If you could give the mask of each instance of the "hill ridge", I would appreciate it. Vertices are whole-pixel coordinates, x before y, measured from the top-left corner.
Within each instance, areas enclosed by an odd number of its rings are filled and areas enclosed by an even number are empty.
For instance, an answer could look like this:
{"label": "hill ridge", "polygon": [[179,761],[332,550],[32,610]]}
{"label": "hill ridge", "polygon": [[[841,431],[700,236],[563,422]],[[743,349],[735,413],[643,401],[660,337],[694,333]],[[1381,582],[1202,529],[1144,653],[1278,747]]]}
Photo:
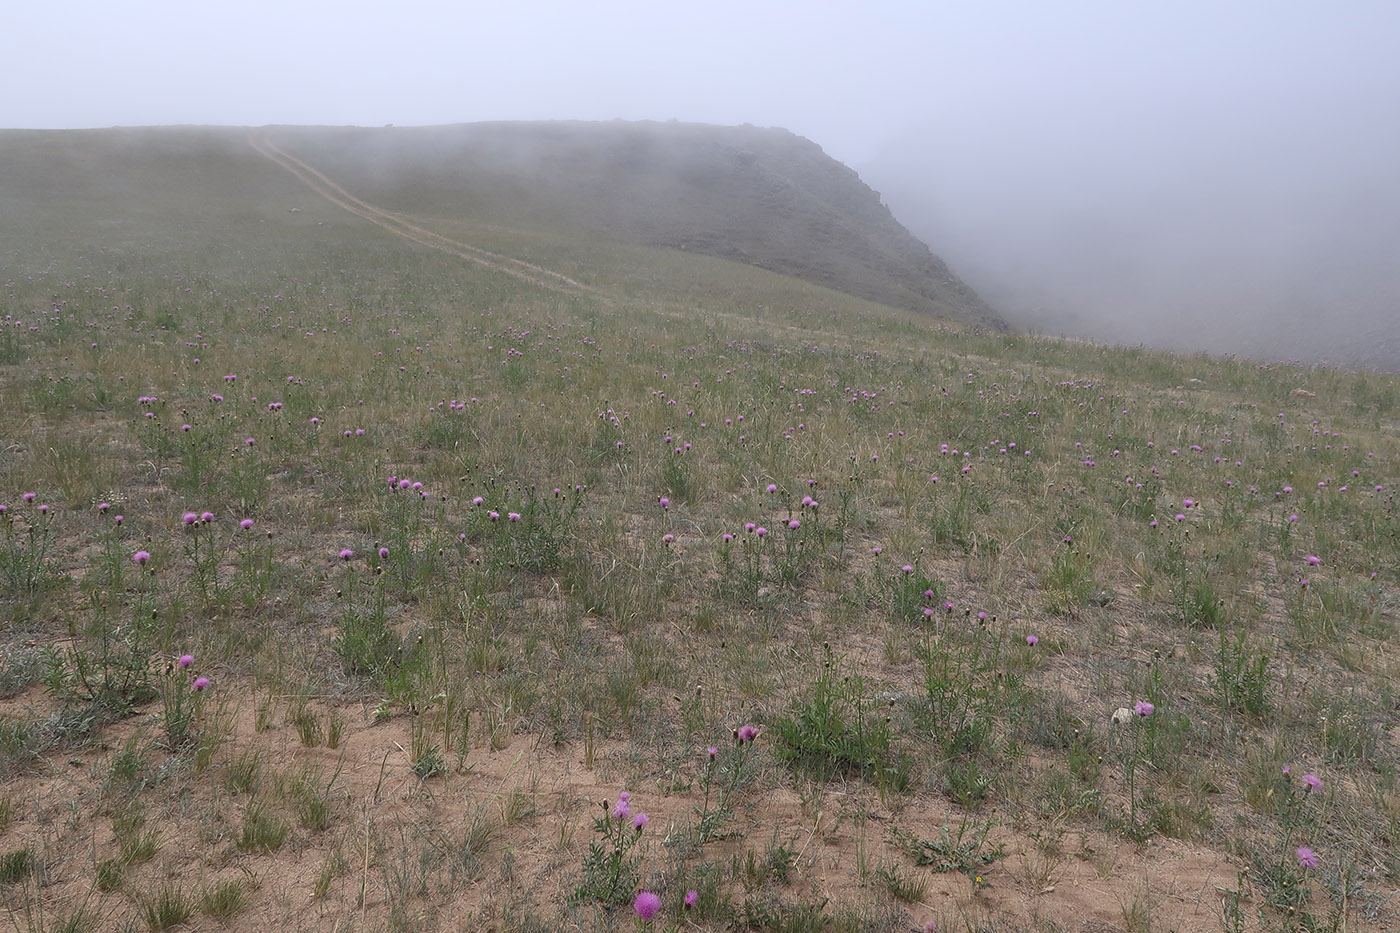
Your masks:
{"label": "hill ridge", "polygon": [[[67,250],[78,233],[95,245],[116,229],[173,258],[226,241],[225,223],[236,217],[271,224],[280,232],[315,236],[314,222],[278,216],[282,204],[318,176],[341,192],[335,210],[370,213],[386,231],[485,265],[584,292],[612,273],[593,267],[595,246],[674,250],[735,261],[875,303],[1004,331],[1005,321],[902,224],[853,169],[831,158],[814,142],[783,129],[680,123],[562,122],[478,123],[423,127],[152,127],[84,130],[0,130],[0,210],[10,221],[16,258],[31,251],[33,235],[59,234],[52,247]],[[249,146],[250,135],[301,165],[297,172]]]}
{"label": "hill ridge", "polygon": [[383,207],[416,216],[479,216],[501,212],[649,245],[705,253],[794,276],[872,301],[1004,329],[1003,319],[898,220],[853,169],[831,158],[814,142],[784,129],[683,123],[550,121],[474,123],[432,127],[265,127],[262,133]]}

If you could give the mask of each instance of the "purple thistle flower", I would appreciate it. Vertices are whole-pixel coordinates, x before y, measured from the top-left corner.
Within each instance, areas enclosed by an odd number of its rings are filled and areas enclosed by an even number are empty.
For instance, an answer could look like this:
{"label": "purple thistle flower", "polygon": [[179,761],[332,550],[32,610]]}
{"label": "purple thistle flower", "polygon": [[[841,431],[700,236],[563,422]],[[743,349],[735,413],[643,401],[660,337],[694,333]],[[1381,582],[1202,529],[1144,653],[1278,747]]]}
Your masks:
{"label": "purple thistle flower", "polygon": [[202,676],[195,679],[191,685],[193,690],[197,692],[201,692],[209,686],[210,682],[208,678]]}
{"label": "purple thistle flower", "polygon": [[378,551],[378,555],[381,560],[387,560],[389,556],[389,549],[386,547],[380,547]]}
{"label": "purple thistle flower", "polygon": [[199,519],[198,514],[191,512],[186,512],[183,517],[183,523],[186,525],[194,525]]}
{"label": "purple thistle flower", "polygon": [[1146,701],[1136,701],[1134,708],[1134,712],[1141,717],[1147,717],[1152,715],[1155,711],[1155,705]]}
{"label": "purple thistle flower", "polygon": [[1309,848],[1305,846],[1297,848],[1296,852],[1300,868],[1307,869],[1312,869],[1317,867],[1318,859],[1315,853]]}
{"label": "purple thistle flower", "polygon": [[149,561],[151,555],[146,550],[139,550],[133,554],[132,561],[139,566],[144,565]]}
{"label": "purple thistle flower", "polygon": [[1028,645],[1033,647],[1038,644],[1039,638],[1034,634],[1026,636],[1026,642]]}
{"label": "purple thistle flower", "polygon": [[193,655],[185,654],[178,657],[178,664],[181,669],[186,669],[192,665],[194,661]]}
{"label": "purple thistle flower", "polygon": [[1323,785],[1320,779],[1314,773],[1308,773],[1301,777],[1307,792],[1310,793],[1321,790]]}
{"label": "purple thistle flower", "polygon": [[240,529],[248,530],[254,527],[254,520],[250,518],[245,518],[240,523]]}
{"label": "purple thistle flower", "polygon": [[649,822],[649,817],[643,812],[638,812],[633,819],[633,828],[639,832],[642,831]]}
{"label": "purple thistle flower", "polygon": [[356,553],[350,548],[344,548],[339,553],[339,558],[343,561],[348,561],[352,560]]}
{"label": "purple thistle flower", "polygon": [[649,891],[641,891],[637,896],[634,903],[634,911],[641,920],[649,922],[658,914],[661,908],[661,901],[658,895]]}
{"label": "purple thistle flower", "polygon": [[207,511],[200,514],[200,521],[205,522],[211,522],[215,520],[215,514]]}
{"label": "purple thistle flower", "polygon": [[697,890],[688,890],[684,897],[684,905],[687,910],[695,908],[698,903],[699,897]]}

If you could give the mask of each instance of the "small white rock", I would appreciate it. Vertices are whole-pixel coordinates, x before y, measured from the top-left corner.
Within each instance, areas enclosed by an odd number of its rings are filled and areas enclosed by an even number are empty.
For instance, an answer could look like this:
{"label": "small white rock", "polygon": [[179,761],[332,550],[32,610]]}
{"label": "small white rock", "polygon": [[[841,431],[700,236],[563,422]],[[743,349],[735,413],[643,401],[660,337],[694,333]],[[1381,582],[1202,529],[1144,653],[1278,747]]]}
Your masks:
{"label": "small white rock", "polygon": [[1125,707],[1120,707],[1114,711],[1111,718],[1114,725],[1119,725],[1131,722],[1133,718],[1133,711]]}

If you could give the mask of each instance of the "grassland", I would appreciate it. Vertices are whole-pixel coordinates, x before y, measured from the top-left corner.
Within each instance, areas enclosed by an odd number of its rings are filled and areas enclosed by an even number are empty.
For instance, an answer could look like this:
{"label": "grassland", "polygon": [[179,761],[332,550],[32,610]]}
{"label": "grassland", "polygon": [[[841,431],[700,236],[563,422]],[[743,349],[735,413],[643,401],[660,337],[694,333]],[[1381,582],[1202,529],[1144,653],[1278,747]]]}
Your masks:
{"label": "grassland", "polygon": [[[7,169],[0,341],[0,606],[0,899],[16,929],[662,930],[1381,930],[1393,927],[1400,840],[1396,734],[1397,392],[1393,377],[982,332],[725,260],[529,225],[411,216],[438,236],[569,276],[581,289],[408,241],[325,202],[268,158],[184,144],[134,160],[142,176],[74,172],[81,146]],[[635,914],[640,891],[658,895],[655,918]]]}

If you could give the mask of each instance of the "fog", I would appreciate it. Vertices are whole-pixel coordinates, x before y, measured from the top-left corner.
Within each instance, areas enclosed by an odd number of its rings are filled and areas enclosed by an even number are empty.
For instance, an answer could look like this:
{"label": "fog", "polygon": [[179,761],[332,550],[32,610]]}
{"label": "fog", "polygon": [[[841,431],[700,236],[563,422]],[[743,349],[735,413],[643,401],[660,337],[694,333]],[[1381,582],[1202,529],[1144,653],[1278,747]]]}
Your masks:
{"label": "fog", "polygon": [[487,120],[642,119],[781,126],[812,139],[883,193],[893,212],[1018,325],[1116,340],[1309,359],[1356,359],[1400,369],[1400,132],[1400,4],[1363,0],[1331,5],[1280,0],[1184,0],[1170,4],[995,2],[712,2],[704,5],[528,0],[519,3],[260,0],[210,9],[162,0],[76,0],[63,6],[11,5],[0,33],[0,126],[41,128],[183,124],[437,124]]}
{"label": "fog", "polygon": [[1400,123],[1380,118],[1371,102],[1342,97],[1208,108],[1148,108],[1124,120],[1077,126],[1056,114],[973,114],[912,130],[864,168],[864,176],[885,193],[896,215],[928,242],[977,290],[1017,326],[1118,342],[1241,353],[1266,359],[1289,358],[1400,367]]}

